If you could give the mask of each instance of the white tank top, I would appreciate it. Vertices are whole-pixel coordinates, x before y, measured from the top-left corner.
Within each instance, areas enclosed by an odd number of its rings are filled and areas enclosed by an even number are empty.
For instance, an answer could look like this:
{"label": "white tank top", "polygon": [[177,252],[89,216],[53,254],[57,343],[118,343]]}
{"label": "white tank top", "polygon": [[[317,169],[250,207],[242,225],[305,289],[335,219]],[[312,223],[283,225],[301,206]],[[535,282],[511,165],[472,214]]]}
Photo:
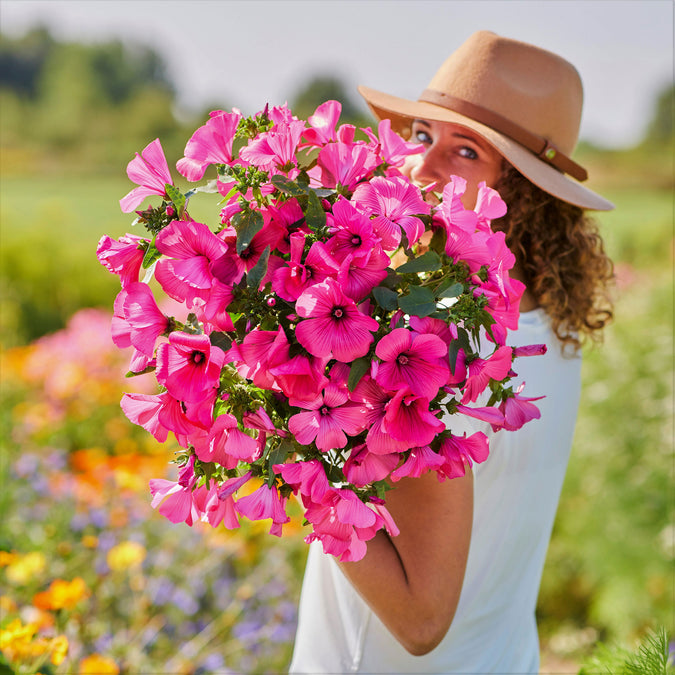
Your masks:
{"label": "white tank top", "polygon": [[485,463],[474,467],[474,506],[473,529],[465,577],[457,610],[451,627],[440,645],[424,657],[411,656],[393,637],[344,576],[332,556],[323,554],[320,543],[311,544],[301,595],[298,628],[290,673],[538,673],[539,649],[535,610],[541,575],[571,447],[580,394],[581,360],[579,356],[563,356],[545,311],[540,309],[520,315],[519,329],[509,335],[510,346],[546,343],[547,355],[517,359],[514,366],[519,375],[513,382],[526,381],[524,396],[547,396],[538,402],[542,419],[531,421],[518,431],[492,433],[487,426],[459,415],[450,417],[450,427],[458,432],[480,430],[490,434],[491,452]]}

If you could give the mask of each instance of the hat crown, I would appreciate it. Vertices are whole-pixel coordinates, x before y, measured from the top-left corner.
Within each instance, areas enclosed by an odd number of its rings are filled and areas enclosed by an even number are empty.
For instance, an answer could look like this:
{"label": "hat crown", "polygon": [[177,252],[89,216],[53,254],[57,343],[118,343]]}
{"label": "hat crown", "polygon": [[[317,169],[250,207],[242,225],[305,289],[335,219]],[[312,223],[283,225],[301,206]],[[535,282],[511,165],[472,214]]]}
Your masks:
{"label": "hat crown", "polygon": [[446,60],[431,80],[428,88],[469,102],[498,114],[551,142],[564,153],[571,154],[577,142],[583,103],[583,90],[580,77],[574,66],[561,57],[532,45],[499,36],[489,31],[476,32]]}

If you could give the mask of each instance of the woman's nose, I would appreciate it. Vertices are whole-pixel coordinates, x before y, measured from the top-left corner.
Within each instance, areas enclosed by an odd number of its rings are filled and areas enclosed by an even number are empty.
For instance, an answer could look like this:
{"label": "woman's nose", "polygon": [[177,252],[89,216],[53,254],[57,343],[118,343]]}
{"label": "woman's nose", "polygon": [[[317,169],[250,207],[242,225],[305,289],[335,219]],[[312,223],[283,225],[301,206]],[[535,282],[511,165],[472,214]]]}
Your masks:
{"label": "woman's nose", "polygon": [[443,186],[447,182],[447,178],[439,164],[439,158],[433,148],[429,148],[423,155],[418,155],[416,164],[410,170],[410,178],[424,188],[431,183],[436,183],[434,190],[438,191],[442,190]]}

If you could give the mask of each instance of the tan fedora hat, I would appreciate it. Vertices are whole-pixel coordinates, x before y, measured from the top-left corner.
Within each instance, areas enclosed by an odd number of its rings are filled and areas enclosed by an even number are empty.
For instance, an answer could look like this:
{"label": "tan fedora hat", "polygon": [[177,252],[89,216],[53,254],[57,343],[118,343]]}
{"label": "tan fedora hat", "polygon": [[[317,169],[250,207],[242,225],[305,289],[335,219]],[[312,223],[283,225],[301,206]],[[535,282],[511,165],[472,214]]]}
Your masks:
{"label": "tan fedora hat", "polygon": [[378,119],[389,118],[395,131],[405,134],[414,118],[451,122],[469,128],[483,138],[535,185],[566,202],[588,209],[610,211],[615,205],[579,183],[587,178],[587,172],[570,158],[577,143],[583,99],[582,83],[576,69],[563,58],[533,45],[501,37],[489,31],[479,31],[470,36],[441,66],[416,102],[393,96],[362,86],[357,89]]}

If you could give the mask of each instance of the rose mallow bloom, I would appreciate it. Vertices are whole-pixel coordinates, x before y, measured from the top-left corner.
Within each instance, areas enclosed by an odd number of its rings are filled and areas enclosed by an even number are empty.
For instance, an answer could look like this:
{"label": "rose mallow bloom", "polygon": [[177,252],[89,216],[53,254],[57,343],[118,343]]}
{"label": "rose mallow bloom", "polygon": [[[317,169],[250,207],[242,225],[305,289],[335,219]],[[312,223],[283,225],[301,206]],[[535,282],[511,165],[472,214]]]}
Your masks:
{"label": "rose mallow bloom", "polygon": [[303,292],[296,302],[296,311],[303,320],[296,326],[296,336],[301,345],[314,356],[323,357],[331,356],[343,362],[350,362],[366,354],[374,338],[372,333],[379,328],[376,320],[361,313],[353,300],[343,293],[337,282],[329,278]]}
{"label": "rose mallow bloom", "polygon": [[127,174],[130,179],[139,186],[130,191],[120,202],[121,210],[125,213],[129,213],[139,206],[145,198],[151,195],[158,195],[164,197],[166,192],[166,184],[173,184],[167,162],[159,139],[156,139],[145,147],[141,154],[137,153],[134,159],[130,161],[127,167]]}
{"label": "rose mallow bloom", "polygon": [[170,333],[168,343],[162,343],[157,350],[157,367],[156,374],[158,382],[164,385],[177,400],[194,402],[203,397],[208,389],[218,386],[221,369],[225,359],[225,354],[220,348],[211,345],[209,337],[205,335],[194,335],[176,331]]}

